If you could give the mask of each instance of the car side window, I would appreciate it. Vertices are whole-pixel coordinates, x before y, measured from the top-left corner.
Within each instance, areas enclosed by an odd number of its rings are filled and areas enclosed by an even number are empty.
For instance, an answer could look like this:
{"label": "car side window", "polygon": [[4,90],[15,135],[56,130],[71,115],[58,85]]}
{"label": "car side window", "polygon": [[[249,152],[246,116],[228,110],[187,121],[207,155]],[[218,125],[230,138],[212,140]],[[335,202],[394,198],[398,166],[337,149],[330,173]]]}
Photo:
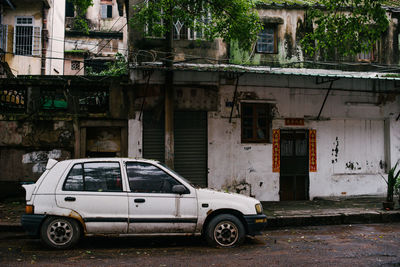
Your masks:
{"label": "car side window", "polygon": [[180,183],[168,174],[158,167],[148,163],[138,162],[127,162],[126,166],[128,179],[131,192],[146,193],[172,193],[172,187],[175,185],[179,185]]}
{"label": "car side window", "polygon": [[83,171],[82,164],[77,164],[73,166],[73,167],[70,171],[64,184],[63,189],[65,191],[83,191],[84,187],[83,178]]}
{"label": "car side window", "polygon": [[67,177],[62,190],[69,191],[82,191],[111,192],[122,191],[122,184],[120,167],[119,163],[115,162],[89,162],[91,163],[78,164],[74,165]]}

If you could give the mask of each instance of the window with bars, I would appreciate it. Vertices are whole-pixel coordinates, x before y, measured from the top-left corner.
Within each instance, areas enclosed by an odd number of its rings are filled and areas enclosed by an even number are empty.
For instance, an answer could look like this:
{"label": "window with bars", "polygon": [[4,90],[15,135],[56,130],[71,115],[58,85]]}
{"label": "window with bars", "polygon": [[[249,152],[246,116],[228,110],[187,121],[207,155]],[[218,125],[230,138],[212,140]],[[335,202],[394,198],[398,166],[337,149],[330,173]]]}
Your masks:
{"label": "window with bars", "polygon": [[41,28],[33,26],[34,19],[31,17],[16,17],[14,33],[14,55],[40,55],[41,37]]}
{"label": "window with bars", "polygon": [[270,135],[271,127],[271,112],[272,108],[271,104],[263,103],[241,103],[241,139],[242,143],[269,143],[271,134]]}
{"label": "window with bars", "polygon": [[71,70],[80,70],[80,61],[72,61],[71,64]]}
{"label": "window with bars", "polygon": [[258,35],[257,44],[256,48],[258,53],[277,53],[277,45],[276,30],[276,26],[274,25],[264,25],[264,27]]}

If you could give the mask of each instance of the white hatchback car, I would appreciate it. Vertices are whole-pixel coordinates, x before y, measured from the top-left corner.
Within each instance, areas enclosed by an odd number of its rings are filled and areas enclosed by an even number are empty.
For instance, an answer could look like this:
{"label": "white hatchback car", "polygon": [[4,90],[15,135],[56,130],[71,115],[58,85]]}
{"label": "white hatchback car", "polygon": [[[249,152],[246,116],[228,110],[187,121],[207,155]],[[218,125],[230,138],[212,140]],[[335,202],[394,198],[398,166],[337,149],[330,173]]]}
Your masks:
{"label": "white hatchback car", "polygon": [[195,188],[186,180],[173,171],[158,162],[149,160],[124,158],[92,158],[60,161],[49,159],[45,171],[35,184],[22,185],[26,191],[26,213],[22,217],[22,225],[29,234],[39,236],[44,243],[53,248],[64,249],[73,246],[84,235],[109,234],[116,235],[202,235],[212,246],[231,247],[240,244],[246,235],[256,235],[266,226],[266,217],[262,212],[262,206],[258,200],[242,195]]}

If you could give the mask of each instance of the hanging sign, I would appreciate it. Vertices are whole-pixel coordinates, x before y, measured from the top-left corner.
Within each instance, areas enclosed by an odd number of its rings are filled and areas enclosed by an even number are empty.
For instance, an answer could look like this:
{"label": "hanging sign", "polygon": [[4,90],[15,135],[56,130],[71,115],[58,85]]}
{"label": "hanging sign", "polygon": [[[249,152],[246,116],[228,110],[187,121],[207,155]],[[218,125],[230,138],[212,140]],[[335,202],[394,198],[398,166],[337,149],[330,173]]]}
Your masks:
{"label": "hanging sign", "polygon": [[272,166],[273,172],[280,172],[280,131],[279,129],[275,129],[272,134],[273,148],[272,146],[273,151],[272,160]]}
{"label": "hanging sign", "polygon": [[316,148],[316,130],[310,130],[309,133],[309,172],[316,172],[317,170],[317,153]]}

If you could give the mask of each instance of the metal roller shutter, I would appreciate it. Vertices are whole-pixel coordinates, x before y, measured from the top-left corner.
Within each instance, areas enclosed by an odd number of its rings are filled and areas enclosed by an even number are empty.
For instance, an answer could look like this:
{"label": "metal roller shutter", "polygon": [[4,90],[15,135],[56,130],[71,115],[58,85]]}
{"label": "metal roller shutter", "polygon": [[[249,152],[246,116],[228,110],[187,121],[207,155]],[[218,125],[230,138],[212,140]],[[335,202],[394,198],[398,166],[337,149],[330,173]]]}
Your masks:
{"label": "metal roller shutter", "polygon": [[[175,165],[175,171],[195,184],[203,187],[207,187],[207,112],[203,111],[176,111],[174,117],[174,121]],[[143,117],[143,158],[154,159],[164,163],[164,115],[156,117],[151,111],[146,111]]]}
{"label": "metal roller shutter", "polygon": [[203,187],[207,187],[207,112],[201,111],[192,112],[186,111],[188,112],[176,112],[174,119],[175,164],[175,170],[180,174],[195,184]]}
{"label": "metal roller shutter", "polygon": [[157,116],[151,112],[144,112],[143,117],[143,158],[157,160],[164,163],[164,156],[165,152],[164,143],[164,115]]}

